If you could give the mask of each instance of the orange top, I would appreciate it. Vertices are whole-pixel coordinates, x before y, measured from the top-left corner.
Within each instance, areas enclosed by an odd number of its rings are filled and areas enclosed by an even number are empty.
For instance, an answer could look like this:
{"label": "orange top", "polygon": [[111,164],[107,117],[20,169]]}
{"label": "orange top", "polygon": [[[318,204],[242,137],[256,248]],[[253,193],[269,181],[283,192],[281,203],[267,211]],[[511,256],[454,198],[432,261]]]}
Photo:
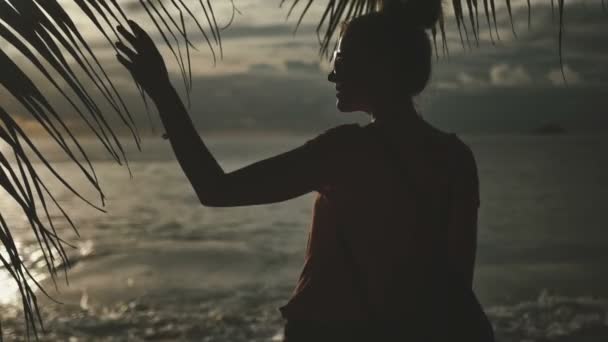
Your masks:
{"label": "orange top", "polygon": [[[373,307],[375,318],[379,314],[388,317],[403,312],[403,303],[408,303],[414,311],[421,291],[430,290],[429,283],[441,283],[447,279],[446,267],[447,235],[444,228],[449,220],[449,202],[453,192],[458,191],[461,201],[467,196],[479,206],[479,196],[476,166],[470,149],[455,136],[443,133],[432,139],[423,140],[422,145],[408,148],[406,140],[393,143],[400,156],[389,153],[383,143],[370,131],[379,128],[373,123],[363,127],[356,124],[343,125],[330,129],[303,145],[314,165],[311,169],[318,185],[304,265],[297,285],[289,302],[280,308],[283,318],[324,321],[369,319],[369,304]],[[338,228],[351,251],[346,252],[338,235]],[[404,175],[398,165],[406,164],[409,159],[408,175]],[[365,292],[367,304],[362,301],[362,288]],[[353,260],[358,270],[357,277],[353,271]],[[362,281],[366,283],[361,287],[356,283]]]}

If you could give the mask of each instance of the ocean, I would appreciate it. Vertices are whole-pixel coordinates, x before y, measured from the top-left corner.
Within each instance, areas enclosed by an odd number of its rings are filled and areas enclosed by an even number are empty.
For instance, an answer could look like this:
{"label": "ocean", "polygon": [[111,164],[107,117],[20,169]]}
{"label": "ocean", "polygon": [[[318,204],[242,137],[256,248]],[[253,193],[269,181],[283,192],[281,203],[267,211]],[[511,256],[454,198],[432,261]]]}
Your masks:
{"label": "ocean", "polygon": [[[69,286],[61,275],[57,280],[57,291],[49,279],[43,280],[44,286],[59,304],[52,302],[39,292],[46,334],[42,335],[42,341],[281,341],[283,321],[277,308],[288,301],[303,263],[314,193],[278,204],[232,208],[206,208],[200,204],[173,156],[168,141],[144,140],[144,151],[130,154],[131,179],[126,168],[118,166],[98,151],[94,151],[95,167],[107,199],[106,214],[88,207],[65,189],[55,186],[58,199],[71,215],[79,230],[79,239],[59,217],[62,236],[77,248],[66,248],[73,264],[68,272]],[[481,200],[475,282],[475,291],[493,323],[498,341],[556,341],[608,341],[608,173],[608,135],[461,135],[475,153],[479,171]],[[304,143],[306,137],[264,136],[235,138],[218,136],[206,140],[225,170],[229,171]],[[0,315],[5,341],[23,341],[23,317],[19,314],[16,290],[5,272],[0,269]],[[25,229],[27,225],[6,196],[0,199],[2,213],[13,222],[15,237],[30,268],[42,279],[45,274],[43,260],[34,239]],[[47,154],[58,169],[91,199],[99,202],[76,168],[48,150]]]}

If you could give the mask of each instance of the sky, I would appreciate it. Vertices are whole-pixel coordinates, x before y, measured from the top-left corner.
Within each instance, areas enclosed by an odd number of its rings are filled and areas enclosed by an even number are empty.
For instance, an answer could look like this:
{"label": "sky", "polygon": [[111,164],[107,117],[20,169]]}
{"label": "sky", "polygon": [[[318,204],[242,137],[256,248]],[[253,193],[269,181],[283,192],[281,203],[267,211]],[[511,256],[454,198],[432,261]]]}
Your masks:
{"label": "sky", "polygon": [[[525,133],[545,123],[559,123],[574,132],[590,132],[605,131],[608,121],[608,13],[602,11],[601,0],[571,1],[566,5],[564,43],[564,69],[568,84],[562,80],[558,55],[557,21],[552,19],[550,0],[532,1],[532,25],[528,29],[526,1],[513,1],[513,22],[517,37],[511,33],[511,24],[502,0],[497,2],[500,39],[493,46],[485,29],[478,46],[462,47],[453,19],[449,21],[448,30],[449,58],[441,56],[435,63],[431,83],[415,101],[421,114],[435,125],[447,131],[463,133]],[[315,28],[326,0],[312,7],[294,36],[294,27],[302,6],[296,7],[293,17],[286,19],[290,0],[280,9],[278,0],[233,0],[238,11],[231,26],[222,31],[223,57],[214,65],[211,53],[201,35],[192,31],[190,38],[199,49],[192,54],[193,87],[190,111],[192,119],[199,130],[214,133],[253,132],[302,133],[319,132],[345,122],[368,123],[369,117],[363,113],[339,113],[335,107],[335,91],[326,78],[330,66],[326,59],[319,57]],[[154,112],[149,121],[138,93],[124,69],[115,59],[113,50],[71,0],[60,1],[72,16],[135,115],[141,134],[159,134],[159,121]],[[121,1],[128,15],[142,24],[159,44],[167,62],[173,82],[185,100],[185,92],[177,64],[139,5],[139,1]],[[74,130],[83,135],[90,134],[76,115],[56,93],[45,91],[46,95]],[[39,129],[28,114],[0,87],[0,104],[18,119],[25,128],[32,131]],[[5,42],[0,39],[0,44],[42,89],[48,89],[43,79]],[[230,0],[212,1],[220,26],[227,23],[233,13]],[[116,118],[109,112],[108,117],[119,133],[126,133]],[[203,18],[197,1],[190,1],[195,11]]]}

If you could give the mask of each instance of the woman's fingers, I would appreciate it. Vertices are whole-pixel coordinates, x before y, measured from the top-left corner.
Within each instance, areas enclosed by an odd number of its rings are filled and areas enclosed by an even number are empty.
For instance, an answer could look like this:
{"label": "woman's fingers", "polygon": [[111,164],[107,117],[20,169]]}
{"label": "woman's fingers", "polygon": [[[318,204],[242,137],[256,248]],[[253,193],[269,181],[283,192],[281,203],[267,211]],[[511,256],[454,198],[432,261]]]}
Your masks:
{"label": "woman's fingers", "polygon": [[126,30],[122,25],[119,25],[115,28],[117,28],[118,33],[120,33],[131,45],[136,46],[137,42],[137,38],[131,33]]}
{"label": "woman's fingers", "polygon": [[123,54],[118,53],[116,56],[119,62],[124,66],[130,71],[132,72],[133,65],[132,61],[131,61],[122,55]]}
{"label": "woman's fingers", "polygon": [[147,33],[138,25],[134,21],[128,20],[129,25],[131,29],[129,33],[126,28],[122,26],[117,27],[119,34],[125,38],[125,42],[122,41],[114,43],[118,52],[116,57],[130,72],[134,76],[135,80],[143,86],[152,86],[160,81],[165,81],[168,76],[164,62],[154,43]]}
{"label": "woman's fingers", "polygon": [[121,42],[116,42],[116,48],[126,56],[132,61],[134,61],[137,55],[137,53],[136,52],[132,50],[123,43]]}
{"label": "woman's fingers", "polygon": [[138,87],[140,87],[140,80],[139,80],[134,72],[133,67],[133,63],[119,53],[116,56],[118,60],[129,72],[133,78],[133,79]]}
{"label": "woman's fingers", "polygon": [[131,60],[134,61],[137,56],[137,53],[128,47],[122,42],[116,42],[116,48]]}
{"label": "woman's fingers", "polygon": [[134,33],[139,37],[143,37],[147,36],[147,34],[138,24],[131,20],[128,20],[127,22]]}
{"label": "woman's fingers", "polygon": [[138,24],[131,20],[128,20],[128,23],[131,29],[140,43],[153,47],[155,46],[153,41],[152,39],[145,30],[141,28]]}

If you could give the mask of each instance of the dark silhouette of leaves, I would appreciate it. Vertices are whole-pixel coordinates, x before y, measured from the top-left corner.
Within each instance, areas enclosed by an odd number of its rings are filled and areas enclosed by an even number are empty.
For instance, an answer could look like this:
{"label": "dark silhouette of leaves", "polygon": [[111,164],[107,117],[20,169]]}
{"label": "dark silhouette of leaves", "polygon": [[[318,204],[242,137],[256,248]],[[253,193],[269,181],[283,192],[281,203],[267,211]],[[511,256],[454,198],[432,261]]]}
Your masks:
{"label": "dark silhouette of leaves", "polygon": [[[140,138],[134,119],[110,77],[73,20],[57,0],[0,0],[0,37],[18,52],[20,61],[27,61],[66,101],[91,133],[117,163],[129,167],[122,141],[115,132],[118,127],[107,118],[115,114],[119,123],[130,132],[136,146],[140,149]],[[105,211],[80,194],[70,183],[46,158],[18,123],[0,104],[0,140],[9,147],[0,152],[0,186],[21,210],[38,242],[49,275],[55,283],[59,264],[65,270],[70,266],[64,246],[73,247],[59,236],[53,218],[53,211],[58,210],[71,228],[78,234],[76,226],[40,176],[41,167],[62,185],[85,203],[101,211]],[[74,133],[36,84],[4,50],[0,50],[0,83],[80,171],[98,193],[103,207],[105,198],[92,163]],[[181,70],[187,92],[191,91],[192,77],[190,62],[190,49],[195,47],[189,39],[184,16],[191,18],[205,39],[215,58],[215,44],[221,46],[220,35],[211,3],[201,1],[196,5],[186,5],[183,0],[140,0],[140,6],[145,10],[170,49]],[[0,212],[0,240],[4,249],[0,256],[1,269],[11,275],[17,285],[21,298],[27,332],[25,338],[37,337],[43,324],[36,298],[36,291],[48,295],[27,269],[10,229],[10,224]],[[120,24],[126,24],[128,18],[117,0],[72,0],[115,51],[113,41],[120,39],[114,28]],[[112,112],[103,112],[93,93],[99,93]],[[207,17],[208,30],[197,17]],[[94,86],[87,89],[85,81]]]}
{"label": "dark silhouette of leaves", "polygon": [[[387,4],[413,2],[428,3],[441,0],[316,0],[317,3],[327,3],[317,27],[317,34],[319,38],[321,55],[329,56],[330,48],[336,45],[335,39],[338,33],[337,29],[340,23],[356,16],[390,7]],[[469,34],[470,32],[477,43],[481,29],[479,21],[479,9],[478,0],[451,0],[451,6],[454,14],[454,18],[461,38],[462,47],[470,46]],[[491,41],[495,40],[491,27],[493,23],[496,39],[500,41],[496,11],[496,0],[483,0],[483,13],[486,19]],[[563,67],[562,45],[563,39],[563,14],[564,0],[558,0],[559,22],[560,29],[558,37],[560,63]],[[504,0],[511,25],[513,36],[517,35],[514,24],[511,0]],[[288,17],[294,11],[300,0],[281,0],[280,6],[290,2]],[[296,26],[296,30],[306,13],[315,0],[307,0],[306,5],[300,14]],[[528,27],[531,27],[531,14],[532,0],[527,0],[528,14]],[[436,33],[440,32],[442,40],[446,41],[445,30],[435,27],[431,31]],[[599,0],[604,10],[607,10],[606,0]],[[466,4],[469,19],[464,10]],[[442,50],[446,50],[447,46],[443,43]],[[551,7],[555,6],[553,0],[551,0]],[[440,20],[436,25],[442,25]],[[465,23],[468,18],[469,24]]]}

